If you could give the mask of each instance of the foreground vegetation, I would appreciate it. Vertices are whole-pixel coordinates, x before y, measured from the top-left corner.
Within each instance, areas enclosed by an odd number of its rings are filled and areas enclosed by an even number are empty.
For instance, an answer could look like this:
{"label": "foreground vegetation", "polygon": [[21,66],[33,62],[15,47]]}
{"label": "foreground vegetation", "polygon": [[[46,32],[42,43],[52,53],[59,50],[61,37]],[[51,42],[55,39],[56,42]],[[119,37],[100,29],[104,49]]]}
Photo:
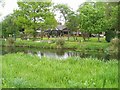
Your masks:
{"label": "foreground vegetation", "polygon": [[42,57],[41,59],[36,56],[20,53],[15,53],[17,54],[7,54],[3,56],[2,57],[2,80],[3,82],[2,87],[5,88],[29,88],[27,87],[34,88],[47,88],[45,87],[52,88],[118,88],[118,62],[117,60],[113,60],[107,61],[90,58],[86,58],[82,59],[83,58],[75,57],[67,58],[66,60],[60,59]]}

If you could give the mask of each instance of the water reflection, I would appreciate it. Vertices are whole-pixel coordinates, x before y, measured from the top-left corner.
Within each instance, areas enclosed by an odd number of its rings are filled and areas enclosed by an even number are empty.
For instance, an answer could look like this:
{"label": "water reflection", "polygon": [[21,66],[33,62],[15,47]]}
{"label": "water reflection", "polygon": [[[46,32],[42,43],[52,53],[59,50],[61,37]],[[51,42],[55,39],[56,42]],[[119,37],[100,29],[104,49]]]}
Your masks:
{"label": "water reflection", "polygon": [[94,51],[90,52],[91,51],[87,52],[77,52],[73,50],[69,50],[57,49],[33,49],[29,48],[15,47],[17,48],[13,47],[3,47],[2,49],[2,53],[1,54],[3,55],[9,53],[11,53],[24,52],[25,54],[36,55],[41,58],[42,57],[47,57],[58,58],[65,59],[69,57],[77,57],[86,58],[91,57],[100,59],[104,59],[108,60],[112,58],[115,59],[117,58],[113,56],[111,58],[111,56],[106,54],[102,52],[92,52]]}
{"label": "water reflection", "polygon": [[37,56],[41,58],[42,57],[49,57],[54,58],[52,57],[57,58],[61,58],[65,59],[69,57],[69,56],[66,52],[61,54],[61,55],[57,53],[49,52],[44,52],[38,51],[37,54]]}

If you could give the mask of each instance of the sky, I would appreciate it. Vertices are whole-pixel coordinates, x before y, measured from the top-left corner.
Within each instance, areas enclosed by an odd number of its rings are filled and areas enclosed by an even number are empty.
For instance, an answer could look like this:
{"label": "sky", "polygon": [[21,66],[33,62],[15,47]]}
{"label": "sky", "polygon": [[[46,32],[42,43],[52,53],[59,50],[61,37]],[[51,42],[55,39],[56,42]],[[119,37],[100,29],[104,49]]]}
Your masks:
{"label": "sky", "polygon": [[[5,5],[4,8],[2,6],[1,3],[0,3],[0,22],[3,18],[4,17],[9,14],[12,13],[14,9],[17,9],[19,7],[17,6],[17,0],[0,0],[0,2],[2,1],[5,1]],[[77,10],[78,7],[79,7],[80,4],[82,4],[83,2],[88,1],[90,2],[90,1],[95,1],[95,0],[52,0],[52,2],[56,3],[57,5],[58,3],[62,3],[62,4],[68,4],[68,6],[70,6],[73,10]],[[109,1],[119,1],[119,0],[109,0]],[[102,2],[106,0],[99,0],[99,1],[102,1]],[[40,0],[38,0],[39,2]],[[1,15],[2,14],[2,16]],[[107,0],[108,1],[108,0]]]}
{"label": "sky", "polygon": [[[18,8],[17,4],[17,0],[4,0],[5,2],[5,4],[4,9],[0,3],[0,14],[2,14],[2,16],[0,16],[0,22],[3,18],[4,17],[9,14],[14,12],[13,11],[13,10]],[[52,2],[54,2],[56,4],[60,3],[64,4],[68,4],[68,6],[70,6],[73,10],[77,10],[78,6],[82,3],[85,1],[83,0],[75,0],[77,1],[71,0],[52,0]],[[0,1],[1,1],[2,0],[0,0]]]}

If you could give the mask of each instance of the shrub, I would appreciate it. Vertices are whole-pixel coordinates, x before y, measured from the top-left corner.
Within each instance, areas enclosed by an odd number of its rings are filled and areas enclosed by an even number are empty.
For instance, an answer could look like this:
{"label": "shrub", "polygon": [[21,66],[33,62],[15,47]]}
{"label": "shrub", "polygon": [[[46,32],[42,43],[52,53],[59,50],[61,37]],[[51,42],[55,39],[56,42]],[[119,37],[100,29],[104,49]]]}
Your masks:
{"label": "shrub", "polygon": [[109,50],[110,54],[118,54],[118,49],[120,42],[120,40],[117,38],[115,38],[111,40]]}
{"label": "shrub", "polygon": [[111,45],[115,45],[113,46],[118,47],[120,40],[117,38],[113,38],[111,41]]}
{"label": "shrub", "polygon": [[51,40],[51,43],[55,43],[57,41],[55,40]]}
{"label": "shrub", "polygon": [[14,40],[12,37],[9,37],[7,40],[6,46],[14,46],[15,41]]}
{"label": "shrub", "polygon": [[108,32],[107,30],[105,37],[106,35],[105,39],[108,43],[109,42],[114,38],[115,38],[116,34],[114,30],[109,30]]}
{"label": "shrub", "polygon": [[62,38],[59,38],[56,40],[56,44],[58,48],[62,48],[64,46],[65,42],[66,41]]}

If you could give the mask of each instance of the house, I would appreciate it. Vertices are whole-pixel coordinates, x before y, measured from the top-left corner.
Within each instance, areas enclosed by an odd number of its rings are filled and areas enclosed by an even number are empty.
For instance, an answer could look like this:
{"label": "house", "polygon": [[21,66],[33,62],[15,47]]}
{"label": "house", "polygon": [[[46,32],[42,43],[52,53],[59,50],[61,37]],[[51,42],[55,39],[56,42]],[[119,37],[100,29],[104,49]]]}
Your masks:
{"label": "house", "polygon": [[69,33],[68,32],[69,30],[65,27],[67,26],[60,24],[62,23],[59,23],[56,28],[57,29],[53,30],[48,29],[50,30],[45,30],[44,32],[45,36],[52,37],[57,37],[62,36]]}

